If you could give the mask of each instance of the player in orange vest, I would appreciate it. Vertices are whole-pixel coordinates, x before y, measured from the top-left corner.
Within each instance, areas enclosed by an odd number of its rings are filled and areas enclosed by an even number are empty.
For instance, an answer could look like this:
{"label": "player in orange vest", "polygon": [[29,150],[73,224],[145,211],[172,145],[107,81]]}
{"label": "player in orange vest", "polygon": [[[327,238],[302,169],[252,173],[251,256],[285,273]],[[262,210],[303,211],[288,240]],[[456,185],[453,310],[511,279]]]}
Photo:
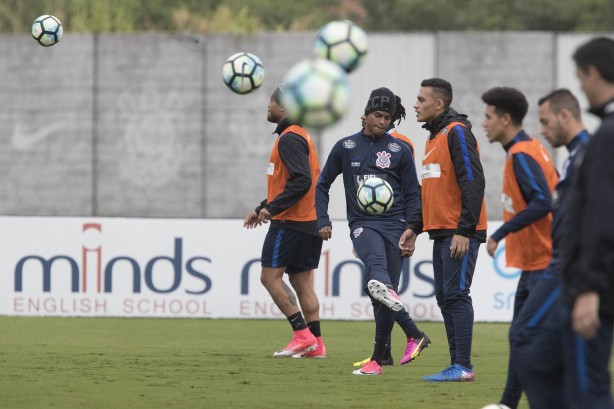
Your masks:
{"label": "player in orange vest", "polygon": [[505,238],[506,265],[522,270],[516,291],[512,323],[509,333],[510,353],[507,382],[500,403],[509,408],[516,409],[522,394],[522,387],[516,371],[512,350],[518,336],[519,329],[526,324],[517,321],[530,319],[530,315],[521,313],[529,296],[539,284],[546,274],[545,270],[552,257],[552,241],[551,237],[552,219],[552,194],[558,181],[557,171],[545,147],[536,139],[529,136],[523,129],[523,120],[528,110],[528,102],[525,96],[517,89],[506,87],[495,87],[485,92],[481,97],[486,106],[483,126],[490,143],[499,142],[506,151],[502,195],[504,224],[487,240],[487,250],[490,256],[494,257],[500,241]]}
{"label": "player in orange vest", "polygon": [[[244,226],[249,229],[271,221],[270,228],[263,244],[261,281],[278,307],[287,318],[294,331],[293,339],[286,347],[274,353],[276,357],[291,356],[297,358],[326,358],[326,350],[321,335],[319,315],[319,302],[311,283],[312,271],[318,267],[322,244],[317,225],[315,206],[315,186],[320,173],[318,157],[313,141],[306,130],[298,124],[291,122],[280,101],[284,83],[272,94],[268,107],[268,121],[278,124],[275,133],[279,134],[271,153],[267,175],[268,194],[266,199],[245,217]],[[295,295],[283,280],[284,272],[288,274],[290,283],[296,292],[302,312],[298,308]]]}
{"label": "player in orange vest", "polygon": [[[460,114],[450,106],[453,98],[452,87],[448,81],[438,78],[423,80],[414,107],[418,122],[425,122],[424,128],[430,133],[422,161],[422,212],[414,213],[415,219],[408,224],[415,234],[426,230],[433,243],[433,264],[436,298],[442,314],[447,334],[451,365],[439,373],[421,378],[426,381],[441,382],[472,382],[475,378],[471,357],[474,311],[469,293],[480,244],[485,241],[487,224],[484,197],[485,182],[476,139],[471,131],[471,124],[465,115]],[[413,250],[414,241],[401,239],[398,246],[404,251]]]}

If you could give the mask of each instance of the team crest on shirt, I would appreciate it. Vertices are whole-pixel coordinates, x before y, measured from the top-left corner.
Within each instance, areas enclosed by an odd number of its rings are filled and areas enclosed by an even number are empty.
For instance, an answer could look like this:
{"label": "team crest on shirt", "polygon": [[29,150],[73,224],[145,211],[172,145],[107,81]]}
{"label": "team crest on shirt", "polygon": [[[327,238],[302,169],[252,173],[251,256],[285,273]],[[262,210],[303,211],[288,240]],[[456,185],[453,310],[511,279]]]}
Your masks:
{"label": "team crest on shirt", "polygon": [[391,164],[390,158],[391,154],[385,151],[381,151],[383,152],[377,152],[377,155],[376,166],[383,169],[385,168],[389,168]]}
{"label": "team crest on shirt", "polygon": [[400,145],[397,145],[399,144],[393,142],[388,144],[388,149],[393,152],[399,152],[401,149]]}
{"label": "team crest on shirt", "polygon": [[444,136],[446,135],[448,131],[448,127],[446,127],[441,130],[441,135]]}
{"label": "team crest on shirt", "polygon": [[357,227],[359,228],[354,229],[352,233],[354,237],[354,238],[358,238],[363,231],[363,228],[361,227]]}
{"label": "team crest on shirt", "polygon": [[343,142],[343,147],[347,149],[352,149],[356,146],[356,142],[353,140],[349,139]]}

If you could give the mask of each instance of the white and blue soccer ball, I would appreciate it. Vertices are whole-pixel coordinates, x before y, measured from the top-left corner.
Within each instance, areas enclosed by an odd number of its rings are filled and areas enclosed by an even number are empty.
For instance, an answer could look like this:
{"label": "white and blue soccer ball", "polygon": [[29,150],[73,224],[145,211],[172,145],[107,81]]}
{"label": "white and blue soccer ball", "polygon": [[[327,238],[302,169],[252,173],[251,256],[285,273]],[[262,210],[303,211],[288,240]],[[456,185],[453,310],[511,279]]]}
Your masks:
{"label": "white and blue soccer ball", "polygon": [[50,15],[42,15],[33,22],[31,33],[33,38],[41,45],[47,47],[54,45],[62,39],[63,29],[61,22],[57,17]]}
{"label": "white and blue soccer ball", "polygon": [[336,20],[328,23],[320,29],[317,33],[313,43],[313,54],[318,57],[326,58],[340,65],[348,74],[357,68],[365,58],[368,50],[368,41],[367,36],[364,30],[354,23],[348,20]]}
{"label": "white and blue soccer ball", "polygon": [[358,204],[363,211],[370,214],[382,214],[389,210],[392,205],[394,200],[394,196],[392,188],[388,182],[381,178],[377,177],[365,179],[358,189],[357,196]]}
{"label": "white and blue soccer ball", "polygon": [[481,409],[511,409],[507,406],[502,404],[490,404],[485,406]]}
{"label": "white and blue soccer ball", "polygon": [[291,119],[308,127],[323,128],[336,122],[345,114],[350,102],[350,89],[346,73],[336,64],[321,58],[311,58],[302,61],[293,66],[284,77],[283,81],[286,85],[285,90],[281,95],[281,103]]}
{"label": "white and blue soccer ball", "polygon": [[223,80],[230,90],[239,94],[246,94],[255,90],[261,86],[264,80],[265,72],[262,62],[256,55],[248,52],[239,52],[229,57],[223,65],[222,74]]}

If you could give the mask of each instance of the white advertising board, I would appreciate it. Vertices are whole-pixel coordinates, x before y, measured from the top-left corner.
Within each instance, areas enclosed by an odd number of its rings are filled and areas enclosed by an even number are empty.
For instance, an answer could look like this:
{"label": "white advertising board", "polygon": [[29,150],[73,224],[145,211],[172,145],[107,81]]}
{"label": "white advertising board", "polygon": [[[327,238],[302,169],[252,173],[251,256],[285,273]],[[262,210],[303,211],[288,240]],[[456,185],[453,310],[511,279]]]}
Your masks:
{"label": "white advertising board", "polygon": [[[268,225],[249,231],[242,227],[242,220],[77,218],[0,217],[0,314],[31,316],[86,316],[229,318],[283,318],[259,280],[261,247]],[[364,320],[372,318],[371,302],[361,291],[363,265],[352,255],[348,228],[346,221],[338,220],[333,223],[333,238],[324,243],[319,269],[314,273],[313,281],[321,306],[321,320]],[[513,302],[519,271],[505,269],[504,250],[501,246],[495,259],[490,258],[482,244],[471,289],[476,321],[511,321]],[[424,233],[418,239],[416,253],[404,266],[399,293],[412,317],[418,320],[442,320],[435,298],[432,266],[431,243]],[[490,222],[491,230],[501,223]]]}

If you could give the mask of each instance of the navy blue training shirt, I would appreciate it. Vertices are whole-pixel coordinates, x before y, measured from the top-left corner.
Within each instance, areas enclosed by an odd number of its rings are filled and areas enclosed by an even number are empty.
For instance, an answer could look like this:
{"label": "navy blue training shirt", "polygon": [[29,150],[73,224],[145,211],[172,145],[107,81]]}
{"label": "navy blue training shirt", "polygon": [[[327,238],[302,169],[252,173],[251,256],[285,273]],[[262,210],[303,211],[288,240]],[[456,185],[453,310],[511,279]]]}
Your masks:
{"label": "navy blue training shirt", "polygon": [[[328,213],[329,193],[330,187],[339,174],[343,174],[346,202],[347,218],[351,229],[358,225],[365,226],[385,220],[394,220],[406,226],[415,212],[420,209],[421,194],[416,172],[414,158],[408,146],[387,133],[376,139],[372,139],[364,135],[362,131],[341,139],[333,147],[321,172],[316,188],[316,209],[318,220],[318,229],[331,224]],[[379,177],[387,181],[392,188],[394,195],[393,204],[387,212],[381,215],[369,214],[361,210],[357,202],[357,190],[363,180],[372,177]]]}

